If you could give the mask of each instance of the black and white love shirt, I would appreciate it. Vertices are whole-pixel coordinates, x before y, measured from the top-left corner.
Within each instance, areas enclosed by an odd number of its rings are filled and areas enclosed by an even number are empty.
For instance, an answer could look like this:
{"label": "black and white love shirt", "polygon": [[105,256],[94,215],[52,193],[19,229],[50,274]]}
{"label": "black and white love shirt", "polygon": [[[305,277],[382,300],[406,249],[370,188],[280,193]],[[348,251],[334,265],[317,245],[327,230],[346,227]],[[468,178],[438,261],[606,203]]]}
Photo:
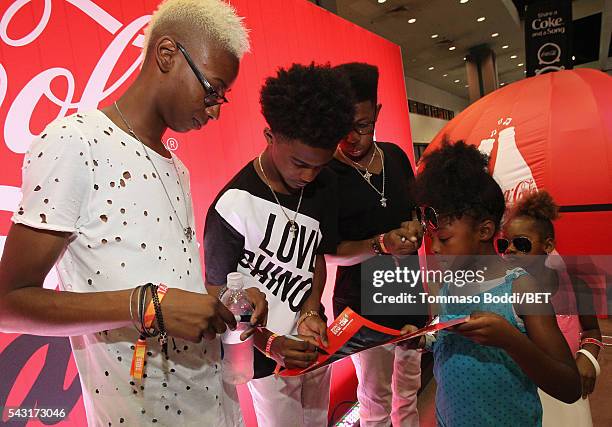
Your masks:
{"label": "black and white love shirt", "polygon": [[[316,255],[334,250],[337,242],[337,197],[335,176],[327,170],[323,170],[314,181],[305,187],[301,205],[296,221],[298,231],[294,237],[290,230],[291,225],[284,213],[293,220],[299,199],[299,192],[291,195],[277,194],[285,213],[277,203],[270,189],[257,173],[253,162],[249,162],[228,184],[220,193],[208,211],[204,239],[206,280],[209,285],[224,286],[228,272],[240,271],[245,277],[245,287],[256,287],[265,293],[269,306],[267,329],[279,334],[294,334],[301,307],[311,293]],[[255,378],[271,375],[275,364],[259,352],[255,352]]]}

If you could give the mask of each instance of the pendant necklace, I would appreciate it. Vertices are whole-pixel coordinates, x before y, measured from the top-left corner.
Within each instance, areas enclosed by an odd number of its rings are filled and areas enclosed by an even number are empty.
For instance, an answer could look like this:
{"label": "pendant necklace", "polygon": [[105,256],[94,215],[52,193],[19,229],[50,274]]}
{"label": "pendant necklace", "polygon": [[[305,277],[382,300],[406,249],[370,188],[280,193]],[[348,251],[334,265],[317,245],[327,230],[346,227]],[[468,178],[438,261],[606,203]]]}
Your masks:
{"label": "pendant necklace", "polygon": [[262,173],[265,182],[268,187],[272,193],[274,198],[287,220],[291,224],[289,230],[293,238],[295,238],[297,234],[297,230],[296,219],[298,215],[300,208],[302,200],[304,188],[301,188],[300,195],[296,211],[292,220],[289,216],[280,202],[276,193],[272,187],[263,168],[262,163],[262,152],[258,157],[258,166]]}
{"label": "pendant necklace", "polygon": [[[375,149],[369,162],[365,173],[362,173],[359,167],[364,167],[348,158],[344,153],[340,147],[338,150],[344,159],[348,160],[357,172],[366,182],[374,191],[380,195],[380,205],[385,208],[387,207],[387,202],[388,200],[385,196],[385,183],[386,179],[385,170],[385,164],[383,155],[382,151],[374,141],[374,147]],[[371,181],[371,174],[368,169],[372,162],[375,156],[376,153],[380,156],[382,165],[382,189],[378,190]]]}
{"label": "pendant necklace", "polygon": [[188,242],[191,242],[195,233],[189,223],[189,215],[185,193],[176,165],[173,158],[171,160],[173,166],[182,192],[186,216],[186,228],[183,224],[179,216],[166,187],[161,177],[161,175],[158,171],[155,164],[150,157],[146,146],[136,134],[133,129],[127,121],[118,106],[117,102],[115,102],[114,106],[129,132],[137,141],[139,141],[145,153],[145,157],[149,160],[155,171],[175,215]]}

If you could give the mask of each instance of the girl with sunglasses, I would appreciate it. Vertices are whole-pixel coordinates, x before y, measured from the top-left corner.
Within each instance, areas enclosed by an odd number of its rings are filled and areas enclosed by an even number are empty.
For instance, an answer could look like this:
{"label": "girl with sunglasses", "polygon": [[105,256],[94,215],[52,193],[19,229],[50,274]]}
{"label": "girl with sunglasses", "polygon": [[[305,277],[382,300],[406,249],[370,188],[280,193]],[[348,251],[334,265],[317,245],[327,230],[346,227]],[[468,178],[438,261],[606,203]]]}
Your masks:
{"label": "girl with sunglasses", "polygon": [[[431,347],[434,355],[434,374],[437,382],[436,401],[436,418],[439,426],[541,426],[541,407],[537,386],[564,402],[573,402],[580,397],[580,380],[571,354],[556,324],[552,308],[547,305],[538,306],[539,312],[547,310],[547,315],[525,314],[535,307],[503,302],[486,302],[482,297],[462,304],[440,304],[440,321],[471,315],[468,321],[450,330],[440,331]],[[420,214],[431,238],[430,250],[437,256],[454,256],[453,269],[484,271],[484,281],[460,287],[450,283],[442,283],[439,294],[451,296],[468,290],[481,297],[486,292],[496,297],[536,290],[534,279],[521,269],[511,268],[505,260],[496,254],[494,242],[505,208],[504,198],[500,187],[486,171],[489,159],[472,146],[458,142],[454,144],[445,143],[439,150],[432,152],[423,159],[424,165],[416,180],[415,193],[418,204],[432,209],[422,209]],[[411,328],[407,324],[404,333]]]}
{"label": "girl with sunglasses", "polygon": [[[564,403],[539,390],[543,408],[543,425],[554,427],[572,426],[573,427],[592,426],[591,414],[587,397],[594,389],[598,368],[597,358],[601,347],[601,334],[596,316],[592,315],[581,315],[577,313],[593,313],[586,305],[593,305],[588,286],[578,278],[570,276],[562,259],[555,250],[555,238],[553,222],[559,217],[558,207],[546,191],[532,192],[520,200],[510,213],[503,227],[504,238],[497,240],[498,251],[524,265],[526,270],[540,282],[546,284],[554,294],[551,301],[555,309],[557,323],[576,359],[576,363],[582,380],[582,399],[570,405]],[[587,297],[577,299],[575,295],[583,295]]]}

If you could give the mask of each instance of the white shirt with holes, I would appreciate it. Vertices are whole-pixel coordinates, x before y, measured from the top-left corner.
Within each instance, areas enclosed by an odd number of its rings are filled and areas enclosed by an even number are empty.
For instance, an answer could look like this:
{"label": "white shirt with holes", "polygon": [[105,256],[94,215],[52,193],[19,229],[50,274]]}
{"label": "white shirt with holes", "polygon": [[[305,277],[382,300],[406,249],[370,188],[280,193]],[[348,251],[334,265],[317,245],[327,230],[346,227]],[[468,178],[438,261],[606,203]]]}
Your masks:
{"label": "white shirt with holes", "polygon": [[[69,232],[73,234],[57,265],[61,290],[84,293],[127,289],[150,282],[200,293],[205,293],[196,238],[188,242],[183,232],[188,222],[194,229],[194,218],[187,169],[175,155],[170,160],[149,149],[148,153],[160,175],[156,173],[140,143],[115,125],[103,112],[95,110],[53,121],[34,141],[24,159],[23,174],[23,199],[13,217],[13,222],[39,229]],[[242,421],[226,419],[223,409],[225,400],[221,379],[220,348],[218,340],[196,344],[176,339],[169,342],[169,360],[165,360],[155,339],[149,339],[147,363],[142,383],[133,382],[129,375],[133,348],[138,335],[132,327],[70,338],[81,381],[89,426],[126,425],[236,425]],[[158,179],[163,179],[174,209]]]}

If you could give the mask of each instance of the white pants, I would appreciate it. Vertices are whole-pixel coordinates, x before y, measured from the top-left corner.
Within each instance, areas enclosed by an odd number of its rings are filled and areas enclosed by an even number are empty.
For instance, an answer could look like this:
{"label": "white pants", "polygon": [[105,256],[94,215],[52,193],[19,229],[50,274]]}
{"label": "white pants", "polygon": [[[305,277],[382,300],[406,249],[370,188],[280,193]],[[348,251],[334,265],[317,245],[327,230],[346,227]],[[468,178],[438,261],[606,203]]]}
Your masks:
{"label": "white pants", "polygon": [[580,398],[579,400],[571,404],[567,404],[552,397],[540,389],[538,389],[539,396],[542,404],[543,412],[542,427],[593,427],[589,403],[589,400]]}
{"label": "white pants", "polygon": [[252,398],[259,427],[327,427],[331,371],[331,367],[324,367],[298,377],[276,377],[272,375],[264,378],[251,380],[248,385]]}
{"label": "white pants", "polygon": [[417,393],[421,384],[420,368],[421,354],[414,350],[406,350],[399,346],[393,345],[388,345],[370,349],[351,356],[355,367],[358,380],[357,396],[360,404],[360,426],[365,427],[389,427],[392,421],[394,427],[419,427],[419,421],[417,406]]}

